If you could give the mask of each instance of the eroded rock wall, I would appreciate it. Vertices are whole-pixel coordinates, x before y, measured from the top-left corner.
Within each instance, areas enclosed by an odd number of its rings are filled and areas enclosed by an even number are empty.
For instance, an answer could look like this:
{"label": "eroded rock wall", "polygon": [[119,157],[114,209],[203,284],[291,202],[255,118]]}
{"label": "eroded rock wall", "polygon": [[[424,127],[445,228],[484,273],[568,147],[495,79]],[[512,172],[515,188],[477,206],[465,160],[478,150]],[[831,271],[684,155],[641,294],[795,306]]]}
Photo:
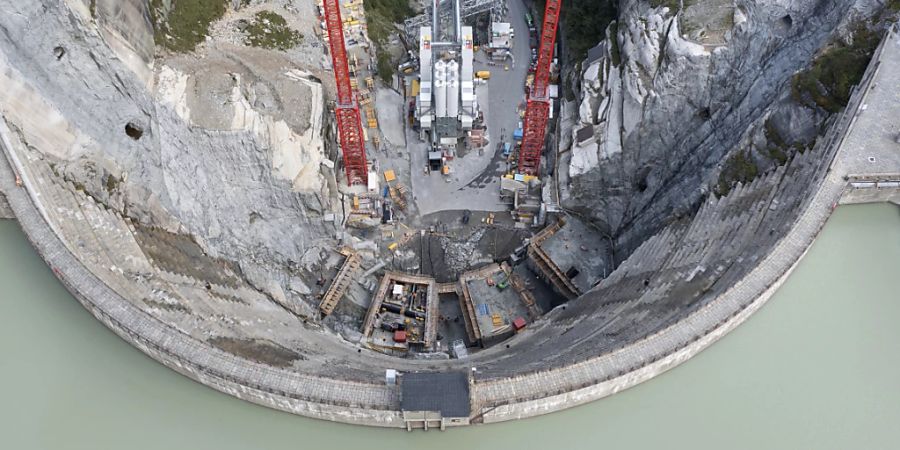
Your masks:
{"label": "eroded rock wall", "polygon": [[[296,278],[322,258],[320,254],[334,243],[334,225],[322,217],[334,207],[333,170],[328,166],[323,136],[324,96],[321,83],[287,58],[255,49],[227,53],[210,44],[201,55],[184,56],[181,66],[192,89],[181,101],[167,102],[159,80],[175,65],[173,57],[155,55],[145,0],[109,1],[0,1],[0,110],[13,131],[29,145],[33,157],[49,161],[54,173],[108,207],[145,226],[193,236],[210,256],[234,261],[252,281],[258,281],[264,291],[279,294],[303,283]],[[227,119],[218,127],[217,116],[187,117],[180,113],[191,105],[219,103]],[[220,71],[230,84],[219,91],[204,77],[199,67],[216,63],[216,58],[229,64]]]}
{"label": "eroded rock wall", "polygon": [[[654,8],[645,0],[625,0],[620,3],[620,18],[603,48],[605,56],[586,63],[581,89],[582,97],[573,131],[574,143],[567,166],[570,182],[562,203],[588,215],[618,238],[618,256],[625,256],[648,236],[676,218],[691,214],[720,168],[723,156],[744,139],[749,129],[784,99],[792,74],[808,65],[816,52],[830,40],[843,23],[868,15],[874,6],[868,1],[767,0],[726,2],[714,0],[683,2],[685,9],[678,12],[664,6]],[[822,120],[808,111],[781,111],[797,133],[810,133],[808,124]]]}

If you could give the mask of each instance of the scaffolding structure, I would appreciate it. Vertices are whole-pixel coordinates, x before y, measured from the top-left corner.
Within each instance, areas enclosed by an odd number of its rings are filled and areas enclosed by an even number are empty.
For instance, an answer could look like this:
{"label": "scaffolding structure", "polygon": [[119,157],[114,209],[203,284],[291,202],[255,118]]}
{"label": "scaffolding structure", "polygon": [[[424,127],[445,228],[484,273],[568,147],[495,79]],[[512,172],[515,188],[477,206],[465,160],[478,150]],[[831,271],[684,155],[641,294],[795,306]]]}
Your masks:
{"label": "scaffolding structure", "polygon": [[528,98],[524,122],[523,140],[519,156],[518,172],[528,175],[540,176],[540,163],[550,111],[551,101],[549,94],[549,81],[561,4],[562,0],[547,0],[539,39],[538,59],[533,82]]}
{"label": "scaffolding structure", "polygon": [[365,142],[360,117],[359,108],[351,82],[348,60],[344,39],[343,22],[341,17],[339,0],[323,0],[323,6],[337,91],[335,114],[344,166],[348,185],[368,185],[368,171],[365,150]]}
{"label": "scaffolding structure", "polygon": [[[490,13],[492,22],[506,15],[507,9],[506,0],[460,0],[460,15],[463,20],[473,16],[485,13]],[[418,41],[420,27],[431,25],[434,6],[428,4],[422,14],[408,19],[404,23],[404,28],[408,42],[414,43]],[[441,20],[447,19],[454,13],[453,8],[440,7]],[[442,3],[449,0],[438,0]]]}

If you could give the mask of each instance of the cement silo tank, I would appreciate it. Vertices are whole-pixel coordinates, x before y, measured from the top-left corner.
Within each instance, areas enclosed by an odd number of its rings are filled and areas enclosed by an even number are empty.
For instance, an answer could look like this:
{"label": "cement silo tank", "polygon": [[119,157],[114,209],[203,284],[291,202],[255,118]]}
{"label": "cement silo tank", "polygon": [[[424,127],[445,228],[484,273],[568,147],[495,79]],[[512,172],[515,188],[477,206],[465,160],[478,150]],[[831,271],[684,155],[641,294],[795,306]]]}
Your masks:
{"label": "cement silo tank", "polygon": [[447,117],[447,95],[446,82],[442,79],[434,80],[435,117]]}
{"label": "cement silo tank", "polygon": [[447,85],[447,117],[458,117],[459,113],[460,92],[459,91],[459,66],[454,60],[447,64],[447,76],[448,80]]}
{"label": "cement silo tank", "polygon": [[434,66],[434,83],[433,87],[435,108],[435,117],[447,117],[447,92],[446,88],[447,82],[446,64],[442,61],[437,61]]}

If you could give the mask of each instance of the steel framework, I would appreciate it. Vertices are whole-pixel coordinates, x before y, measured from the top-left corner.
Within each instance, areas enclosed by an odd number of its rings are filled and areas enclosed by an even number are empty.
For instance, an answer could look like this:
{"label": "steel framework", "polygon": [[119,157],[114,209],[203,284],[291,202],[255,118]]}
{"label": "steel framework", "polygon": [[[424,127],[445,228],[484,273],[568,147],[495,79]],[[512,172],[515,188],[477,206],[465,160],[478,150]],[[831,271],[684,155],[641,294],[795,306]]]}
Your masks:
{"label": "steel framework", "polygon": [[323,5],[331,55],[337,90],[337,97],[335,107],[335,113],[344,165],[348,185],[368,184],[368,171],[366,158],[364,137],[360,117],[359,109],[355,94],[351,86],[349,68],[344,39],[343,24],[341,17],[339,0],[324,0]]}
{"label": "steel framework", "polygon": [[524,121],[523,140],[519,155],[518,172],[539,177],[541,154],[544,143],[550,108],[549,87],[550,73],[560,11],[562,0],[547,0],[539,42],[538,59],[531,91],[529,93]]}
{"label": "steel framework", "polygon": [[[506,14],[506,4],[505,0],[460,0],[461,18],[465,19],[472,16],[488,12],[492,13],[492,20],[498,19]],[[408,19],[404,22],[405,33],[409,42],[417,42],[419,35],[419,27],[431,25],[432,21],[434,6],[429,4],[422,14]],[[441,17],[449,17],[453,12],[453,8],[441,8]],[[440,0],[441,4],[445,0]]]}

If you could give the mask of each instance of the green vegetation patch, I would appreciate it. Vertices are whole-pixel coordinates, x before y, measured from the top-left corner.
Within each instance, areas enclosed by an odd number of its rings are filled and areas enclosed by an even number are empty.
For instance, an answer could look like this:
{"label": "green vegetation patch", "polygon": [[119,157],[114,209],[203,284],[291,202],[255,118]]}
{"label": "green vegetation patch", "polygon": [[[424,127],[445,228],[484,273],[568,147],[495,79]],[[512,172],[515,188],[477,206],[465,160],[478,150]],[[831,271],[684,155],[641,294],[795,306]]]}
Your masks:
{"label": "green vegetation patch", "polygon": [[229,0],[172,0],[170,8],[166,8],[163,0],[150,0],[151,19],[154,29],[154,39],[156,44],[160,45],[173,52],[184,53],[193,51],[197,45],[205,40],[209,33],[209,26],[224,15]]}
{"label": "green vegetation patch", "polygon": [[610,24],[610,49],[611,61],[613,66],[617,67],[620,65],[621,61],[620,49],[618,41],[618,22],[615,21]]}
{"label": "green vegetation patch", "polygon": [[391,34],[397,30],[394,24],[402,22],[415,14],[408,0],[364,0],[364,6],[368,37],[374,42],[377,58],[377,69],[378,75],[385,83],[390,84],[394,73],[394,64],[389,54],[385,48]]}
{"label": "green vegetation patch", "polygon": [[861,25],[855,33],[852,45],[837,44],[828,49],[815,59],[809,69],[795,75],[792,81],[792,97],[800,103],[810,106],[817,106],[831,113],[838,112],[849,103],[852,87],[859,83],[880,40],[880,36]]}
{"label": "green vegetation patch", "polygon": [[402,22],[416,13],[410,5],[408,0],[364,0],[364,6],[368,36],[378,45],[382,45],[386,43],[390,34],[396,30],[394,24]]}
{"label": "green vegetation patch", "polygon": [[757,166],[748,152],[739,152],[728,158],[722,171],[719,176],[718,183],[714,190],[716,195],[720,197],[726,196],[737,183],[748,183],[757,177],[759,171]]}
{"label": "green vegetation patch", "polygon": [[269,11],[259,11],[255,16],[253,20],[247,27],[245,31],[247,35],[244,41],[247,45],[269,49],[286,51],[298,45],[302,41],[303,35],[299,32],[289,27],[285,18],[275,12]]}
{"label": "green vegetation patch", "polygon": [[[566,43],[569,48],[570,56],[576,60],[584,59],[588,50],[594,46],[604,38],[606,29],[617,17],[617,2],[609,0],[569,0],[562,5],[566,38]],[[613,44],[617,53],[617,45]],[[543,10],[540,15],[543,17]]]}
{"label": "green vegetation patch", "polygon": [[115,192],[120,184],[121,184],[122,180],[111,174],[108,174],[106,178],[105,185],[107,191],[111,194]]}
{"label": "green vegetation patch", "polygon": [[895,13],[900,12],[900,0],[888,0],[888,1],[885,5],[886,10],[891,13]]}
{"label": "green vegetation patch", "polygon": [[377,51],[377,73],[380,79],[385,83],[389,85],[391,83],[394,72],[394,67],[391,60],[390,55],[383,51]]}

